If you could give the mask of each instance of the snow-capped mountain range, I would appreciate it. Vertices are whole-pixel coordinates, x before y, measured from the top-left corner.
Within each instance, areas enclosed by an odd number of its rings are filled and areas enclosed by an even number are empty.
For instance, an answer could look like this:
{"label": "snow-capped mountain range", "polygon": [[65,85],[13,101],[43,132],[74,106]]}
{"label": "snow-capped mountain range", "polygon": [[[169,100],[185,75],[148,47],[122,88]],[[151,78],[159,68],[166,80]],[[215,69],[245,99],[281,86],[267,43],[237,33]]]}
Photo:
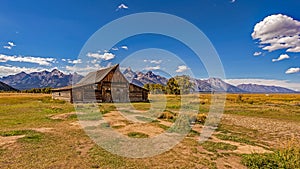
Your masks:
{"label": "snow-capped mountain range", "polygon": [[[66,74],[56,69],[55,69],[50,72],[49,71],[45,71],[29,73],[21,72],[17,74],[4,77],[0,78],[0,81],[2,85],[4,89],[11,90],[15,89],[22,90],[34,88],[39,88],[50,87],[55,88],[67,86],[77,82],[83,78],[83,76],[76,73],[72,74]],[[204,92],[208,92],[215,91],[219,92],[240,93],[297,93],[296,91],[282,87],[278,86],[269,86],[253,84],[243,84],[235,86],[225,82],[221,79],[217,78],[210,78],[205,80],[195,79],[191,79],[195,84],[195,91]],[[145,84],[157,84],[166,85],[169,80],[165,77],[155,74],[151,71],[145,72],[135,72],[130,68],[126,68],[123,72],[124,76],[128,79],[128,81],[135,84],[139,86],[143,86]],[[11,89],[7,86],[4,85],[6,84],[12,87]],[[71,81],[74,80],[74,82]]]}

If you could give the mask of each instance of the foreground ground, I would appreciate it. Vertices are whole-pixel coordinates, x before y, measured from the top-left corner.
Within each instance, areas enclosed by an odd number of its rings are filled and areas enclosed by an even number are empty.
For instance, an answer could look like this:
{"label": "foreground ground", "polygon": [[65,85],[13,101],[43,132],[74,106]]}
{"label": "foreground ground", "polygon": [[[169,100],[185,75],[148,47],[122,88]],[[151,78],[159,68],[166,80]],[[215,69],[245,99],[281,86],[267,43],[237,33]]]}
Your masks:
{"label": "foreground ground", "polygon": [[[123,110],[130,118],[125,118],[113,104],[100,104],[95,106],[99,111],[89,114],[76,114],[73,105],[57,100],[52,100],[49,95],[31,94],[8,94],[2,93],[0,97],[0,168],[248,168],[281,168],[300,168],[300,152],[298,147],[300,138],[300,94],[276,94],[272,95],[256,94],[227,94],[225,110],[221,122],[213,135],[205,142],[200,144],[198,140],[203,124],[201,117],[208,113],[211,103],[209,94],[200,94],[200,100],[192,100],[185,105],[180,106],[180,96],[167,96],[166,108],[154,116],[159,118],[152,119],[146,118],[140,115],[149,109],[151,103],[133,103],[134,108]],[[154,157],[142,158],[128,158],[115,155],[98,146],[87,136],[85,131],[98,127],[97,125],[83,126],[78,123],[77,117],[87,123],[96,122],[99,114],[107,123],[109,127],[127,137],[142,138],[151,138],[167,131],[178,116],[178,112],[182,106],[186,106],[191,111],[197,110],[200,115],[199,121],[194,124],[190,133],[178,144],[170,150]],[[87,105],[77,105],[77,109],[83,107]],[[150,96],[155,100],[158,96]],[[285,165],[278,166],[277,162]]]}

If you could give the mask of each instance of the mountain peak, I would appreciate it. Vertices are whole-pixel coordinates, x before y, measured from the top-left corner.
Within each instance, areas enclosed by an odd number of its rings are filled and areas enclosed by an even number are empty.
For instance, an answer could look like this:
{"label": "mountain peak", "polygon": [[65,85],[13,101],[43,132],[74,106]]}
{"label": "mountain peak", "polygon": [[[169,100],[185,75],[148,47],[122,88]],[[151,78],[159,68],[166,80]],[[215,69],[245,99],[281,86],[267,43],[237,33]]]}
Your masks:
{"label": "mountain peak", "polygon": [[124,74],[129,73],[134,73],[132,69],[130,68],[132,67],[130,67],[126,68],[123,72]]}
{"label": "mountain peak", "polygon": [[211,81],[215,81],[224,82],[221,78],[213,77],[211,77],[206,80]]}
{"label": "mountain peak", "polygon": [[61,72],[59,70],[55,68],[56,69],[54,69],[50,72]]}
{"label": "mountain peak", "polygon": [[15,74],[18,75],[27,75],[27,73],[23,71],[22,72]]}
{"label": "mountain peak", "polygon": [[[29,74],[27,74],[23,72],[17,74],[4,77],[0,78],[0,82],[1,81],[13,87],[14,88],[21,90],[33,88],[39,88],[50,87],[54,88],[67,86],[73,84],[72,80],[76,84],[83,76],[76,74],[65,74],[57,69],[54,69],[50,72],[45,70],[40,72],[33,72]],[[74,78],[72,77],[75,76]]]}
{"label": "mountain peak", "polygon": [[167,78],[159,76],[160,75],[156,75],[151,71],[149,71],[145,73],[141,72],[134,72],[130,67],[126,69],[125,70],[123,73],[126,78],[129,82],[132,82],[140,86],[143,86],[145,84],[149,84],[149,83],[153,84],[157,84],[166,85],[166,84],[168,80]]}
{"label": "mountain peak", "polygon": [[146,73],[147,74],[153,74],[153,72],[151,70]]}

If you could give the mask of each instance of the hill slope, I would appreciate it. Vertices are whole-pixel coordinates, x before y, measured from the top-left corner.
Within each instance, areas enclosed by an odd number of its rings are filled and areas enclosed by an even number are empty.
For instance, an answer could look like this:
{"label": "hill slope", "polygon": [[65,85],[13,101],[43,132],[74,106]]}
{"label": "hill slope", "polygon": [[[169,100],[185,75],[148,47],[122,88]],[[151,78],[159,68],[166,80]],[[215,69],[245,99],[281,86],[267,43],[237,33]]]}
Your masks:
{"label": "hill slope", "polygon": [[252,93],[296,93],[296,91],[282,87],[278,86],[268,86],[264,85],[250,84],[239,84],[241,85],[237,85],[237,87],[245,91]]}
{"label": "hill slope", "polygon": [[0,91],[18,91],[18,90],[2,82],[0,82]]}

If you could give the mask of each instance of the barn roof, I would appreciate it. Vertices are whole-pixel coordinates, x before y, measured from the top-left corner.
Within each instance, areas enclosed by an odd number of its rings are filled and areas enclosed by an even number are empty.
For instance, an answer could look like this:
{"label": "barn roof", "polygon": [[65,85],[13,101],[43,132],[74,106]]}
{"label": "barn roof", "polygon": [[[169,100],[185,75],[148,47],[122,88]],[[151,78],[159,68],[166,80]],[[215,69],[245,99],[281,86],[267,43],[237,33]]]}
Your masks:
{"label": "barn roof", "polygon": [[65,87],[50,89],[53,91],[67,91],[72,89],[72,86],[65,86]]}
{"label": "barn roof", "polygon": [[119,67],[119,64],[112,66],[107,68],[101,69],[100,70],[88,73],[87,75],[76,84],[76,86],[78,85],[80,86],[89,84],[93,84],[99,82],[105,78],[108,73],[115,69]]}

